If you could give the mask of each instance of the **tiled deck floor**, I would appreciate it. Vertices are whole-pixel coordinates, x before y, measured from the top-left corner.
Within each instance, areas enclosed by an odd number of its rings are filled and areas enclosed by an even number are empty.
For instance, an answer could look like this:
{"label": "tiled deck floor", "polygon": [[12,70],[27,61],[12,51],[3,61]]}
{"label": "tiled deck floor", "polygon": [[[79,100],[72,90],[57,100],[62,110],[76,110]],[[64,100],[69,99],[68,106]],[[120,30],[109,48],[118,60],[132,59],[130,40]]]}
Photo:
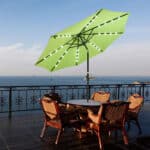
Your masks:
{"label": "tiled deck floor", "polygon": [[[43,141],[41,141],[39,137],[40,133],[43,123],[42,112],[37,112],[33,111],[35,112],[27,112],[18,114],[13,114],[13,116],[11,120],[8,119],[4,114],[0,114],[0,150],[91,150],[89,149],[97,150],[99,149],[98,142],[96,136],[92,135],[85,136],[84,138],[80,139],[79,140],[78,134],[74,132],[70,132],[70,129],[65,131],[62,135],[59,144],[56,146],[54,143],[55,138],[56,134],[56,130],[52,129],[49,129]],[[105,149],[108,150],[114,149],[117,150],[150,150],[150,103],[145,103],[143,108],[140,114],[140,122],[142,127],[143,133],[142,135],[138,136],[138,131],[135,125],[134,124],[131,126],[131,130],[132,131],[128,132],[129,138],[129,142],[130,142],[128,147],[125,146],[120,138],[115,142],[112,137],[112,139],[109,143],[105,143]],[[51,139],[47,137],[51,136]]]}

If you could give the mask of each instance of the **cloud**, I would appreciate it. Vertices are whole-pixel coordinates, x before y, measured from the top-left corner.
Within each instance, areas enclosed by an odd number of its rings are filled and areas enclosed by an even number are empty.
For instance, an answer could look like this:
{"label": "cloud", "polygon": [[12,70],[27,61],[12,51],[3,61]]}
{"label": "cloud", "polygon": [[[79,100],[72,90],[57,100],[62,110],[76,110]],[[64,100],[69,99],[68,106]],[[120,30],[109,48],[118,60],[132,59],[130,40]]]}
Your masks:
{"label": "cloud", "polygon": [[[148,69],[149,67],[150,62],[149,55],[150,57],[150,52],[149,47],[150,49],[150,43],[146,42],[141,43],[143,42],[134,43],[134,42],[120,44],[113,46],[112,46],[106,50],[103,54],[96,56],[96,58],[92,59],[92,63],[93,67],[91,68],[94,73],[98,75],[98,74],[105,75],[137,75],[141,76],[150,75],[150,70]],[[97,66],[99,68],[99,72],[97,68]],[[94,71],[97,70],[96,72]]]}
{"label": "cloud", "polygon": [[0,46],[0,61],[1,59],[0,68],[1,68],[0,73],[1,77],[3,75],[11,75],[30,75],[38,73],[38,72],[34,71],[36,70],[34,64],[37,59],[39,56],[42,50],[41,46],[37,44],[35,44],[30,47],[24,47],[26,46],[22,43],[16,43],[11,45],[5,46]]}
{"label": "cloud", "polygon": [[23,47],[23,43],[17,43],[12,45],[6,46],[1,46],[0,48],[1,52],[3,50],[15,50],[20,48]]}
{"label": "cloud", "polygon": [[[150,75],[150,70],[147,68],[149,68],[150,60],[149,58],[150,54],[150,43],[146,41],[142,42],[132,42],[132,41],[128,43],[124,42],[123,44],[122,42],[115,44],[111,45],[107,50],[102,53],[91,59],[90,60],[90,73],[94,75],[129,75]],[[0,46],[0,74],[1,76],[10,75],[19,75],[23,76],[30,75],[28,76],[35,75],[33,76],[44,75],[49,75],[47,76],[56,75],[82,75],[82,76],[86,75],[86,61],[82,64],[81,65],[68,68],[64,69],[51,73],[44,69],[36,66],[34,65],[38,58],[41,54],[43,50],[42,46],[35,44],[29,47],[26,47],[25,44],[21,43],[16,43],[11,45],[5,46]]]}

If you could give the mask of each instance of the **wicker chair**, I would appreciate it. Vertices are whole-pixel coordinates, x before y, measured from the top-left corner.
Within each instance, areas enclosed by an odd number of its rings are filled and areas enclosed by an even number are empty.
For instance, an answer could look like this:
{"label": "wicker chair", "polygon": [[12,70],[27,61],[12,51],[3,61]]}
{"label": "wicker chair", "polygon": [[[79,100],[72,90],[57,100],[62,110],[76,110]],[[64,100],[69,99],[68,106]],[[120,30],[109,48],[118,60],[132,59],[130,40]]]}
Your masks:
{"label": "wicker chair", "polygon": [[98,114],[92,114],[94,113],[90,110],[88,110],[88,117],[91,119],[87,121],[87,129],[95,132],[98,138],[99,144],[100,149],[103,150],[104,148],[103,143],[104,143],[102,139],[102,133],[104,133],[104,130],[110,137],[110,133],[114,130],[121,130],[123,136],[124,144],[128,144],[128,140],[127,133],[125,129],[125,120],[128,109],[129,104],[128,102],[124,102],[120,101],[121,102],[107,103],[103,103],[100,107]]}
{"label": "wicker chair", "polygon": [[110,98],[110,93],[109,92],[101,91],[97,91],[99,92],[94,92],[91,97],[91,99],[94,99],[92,100],[103,102],[101,103],[109,102]]}
{"label": "wicker chair", "polygon": [[133,94],[129,96],[128,101],[129,103],[130,101],[129,107],[127,120],[128,126],[128,131],[130,128],[130,124],[131,122],[135,122],[139,130],[139,134],[143,133],[142,132],[141,126],[140,125],[138,117],[139,119],[139,113],[143,104],[144,99],[143,98],[143,97],[138,94]]}
{"label": "wicker chair", "polygon": [[58,129],[57,138],[56,136],[55,144],[58,144],[59,139],[61,134],[65,127],[71,127],[75,128],[80,129],[80,121],[76,119],[76,115],[73,111],[72,113],[69,111],[64,111],[64,108],[63,111],[61,111],[59,106],[57,102],[47,97],[43,97],[40,101],[40,103],[42,107],[42,109],[44,113],[44,123],[40,136],[40,138],[43,138],[45,131],[47,127],[50,127]]}

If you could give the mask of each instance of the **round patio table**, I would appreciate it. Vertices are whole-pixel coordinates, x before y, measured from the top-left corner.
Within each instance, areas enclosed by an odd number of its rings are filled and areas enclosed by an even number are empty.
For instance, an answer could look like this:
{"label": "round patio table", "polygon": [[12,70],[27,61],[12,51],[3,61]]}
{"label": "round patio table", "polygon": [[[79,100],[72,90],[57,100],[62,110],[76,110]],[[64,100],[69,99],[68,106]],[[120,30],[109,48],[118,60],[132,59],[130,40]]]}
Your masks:
{"label": "round patio table", "polygon": [[74,99],[67,101],[67,104],[74,105],[89,107],[94,107],[102,105],[101,104],[101,102],[95,101],[91,99],[87,100],[88,99]]}

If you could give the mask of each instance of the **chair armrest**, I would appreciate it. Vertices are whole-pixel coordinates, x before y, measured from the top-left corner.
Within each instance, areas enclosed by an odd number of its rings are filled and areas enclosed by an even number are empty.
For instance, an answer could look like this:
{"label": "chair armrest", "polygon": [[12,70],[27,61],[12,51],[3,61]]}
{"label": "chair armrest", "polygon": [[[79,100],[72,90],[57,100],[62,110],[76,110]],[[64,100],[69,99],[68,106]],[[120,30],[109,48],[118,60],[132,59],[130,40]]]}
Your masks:
{"label": "chair armrest", "polygon": [[99,115],[98,114],[94,114],[93,111],[92,111],[89,109],[87,109],[88,114],[88,118],[93,122],[97,124],[99,124]]}
{"label": "chair armrest", "polygon": [[129,110],[127,111],[134,112],[138,113],[140,110],[142,106],[143,105],[140,105],[134,108],[129,108]]}

